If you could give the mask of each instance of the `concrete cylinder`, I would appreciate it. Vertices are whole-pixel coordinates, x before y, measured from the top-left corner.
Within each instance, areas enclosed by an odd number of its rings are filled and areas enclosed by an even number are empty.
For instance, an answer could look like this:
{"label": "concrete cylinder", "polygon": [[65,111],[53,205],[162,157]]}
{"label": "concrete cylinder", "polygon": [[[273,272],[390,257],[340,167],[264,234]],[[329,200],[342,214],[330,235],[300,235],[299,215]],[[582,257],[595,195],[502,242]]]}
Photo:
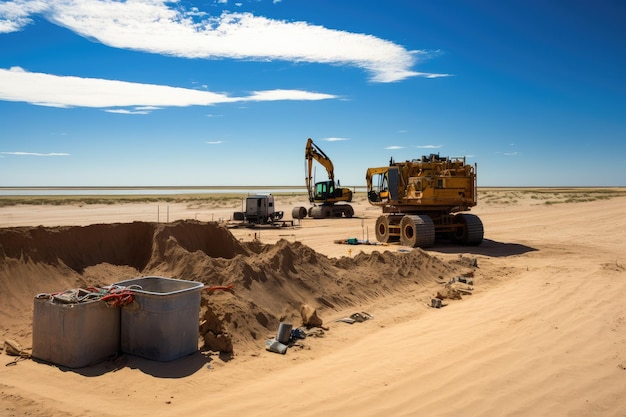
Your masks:
{"label": "concrete cylinder", "polygon": [[292,218],[295,219],[302,219],[306,217],[307,215],[307,209],[304,207],[294,207],[292,210]]}
{"label": "concrete cylinder", "polygon": [[292,324],[284,323],[280,323],[277,334],[276,340],[283,344],[287,344],[289,341],[291,337]]}

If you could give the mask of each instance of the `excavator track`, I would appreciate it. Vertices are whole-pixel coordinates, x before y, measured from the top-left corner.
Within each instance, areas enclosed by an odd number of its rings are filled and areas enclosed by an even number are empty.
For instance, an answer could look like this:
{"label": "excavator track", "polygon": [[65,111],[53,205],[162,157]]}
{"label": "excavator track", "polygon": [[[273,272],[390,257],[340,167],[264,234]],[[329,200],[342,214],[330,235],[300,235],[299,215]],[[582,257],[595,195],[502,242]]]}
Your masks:
{"label": "excavator track", "polygon": [[452,241],[466,245],[479,245],[482,243],[484,235],[484,228],[482,222],[477,215],[461,213],[454,216],[456,224],[457,223],[463,226],[462,227],[458,227],[452,237]]}
{"label": "excavator track", "polygon": [[354,214],[354,210],[352,206],[348,205],[320,205],[311,207],[308,212],[309,217],[317,219],[333,218],[342,217],[351,218]]}
{"label": "excavator track", "polygon": [[390,243],[390,227],[389,220],[388,216],[379,216],[376,221],[375,229],[377,242],[386,243]]}
{"label": "excavator track", "polygon": [[402,217],[400,224],[400,243],[405,246],[425,248],[433,246],[435,241],[435,226],[431,218],[427,215],[407,215]]}

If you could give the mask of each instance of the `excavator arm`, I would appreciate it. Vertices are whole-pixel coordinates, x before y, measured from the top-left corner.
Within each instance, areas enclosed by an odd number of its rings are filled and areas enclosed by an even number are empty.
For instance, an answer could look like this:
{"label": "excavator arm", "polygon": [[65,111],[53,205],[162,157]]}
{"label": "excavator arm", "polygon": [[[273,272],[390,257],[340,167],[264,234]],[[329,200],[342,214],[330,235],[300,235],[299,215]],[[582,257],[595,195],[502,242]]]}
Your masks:
{"label": "excavator arm", "polygon": [[313,202],[315,193],[312,186],[313,182],[313,161],[316,161],[326,169],[329,181],[334,185],[334,167],[332,162],[328,156],[309,138],[306,145],[305,152],[305,160],[307,164],[307,169],[306,184],[309,196],[309,200]]}

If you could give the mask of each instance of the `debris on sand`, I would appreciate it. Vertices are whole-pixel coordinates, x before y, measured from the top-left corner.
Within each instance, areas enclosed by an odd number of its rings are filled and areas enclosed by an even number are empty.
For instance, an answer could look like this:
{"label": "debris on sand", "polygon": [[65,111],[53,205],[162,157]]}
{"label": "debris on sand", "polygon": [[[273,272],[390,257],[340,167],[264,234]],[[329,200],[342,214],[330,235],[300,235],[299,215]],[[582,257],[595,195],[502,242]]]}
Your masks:
{"label": "debris on sand", "polygon": [[363,312],[357,313],[359,312],[351,314],[349,317],[340,318],[333,321],[336,322],[341,322],[349,324],[360,323],[368,320],[372,320],[373,316],[365,312]]}
{"label": "debris on sand", "polygon": [[334,240],[334,243],[338,244],[359,245],[383,245],[383,243],[377,242],[371,242],[368,240],[363,240],[355,238],[346,238],[348,239],[344,239]]}

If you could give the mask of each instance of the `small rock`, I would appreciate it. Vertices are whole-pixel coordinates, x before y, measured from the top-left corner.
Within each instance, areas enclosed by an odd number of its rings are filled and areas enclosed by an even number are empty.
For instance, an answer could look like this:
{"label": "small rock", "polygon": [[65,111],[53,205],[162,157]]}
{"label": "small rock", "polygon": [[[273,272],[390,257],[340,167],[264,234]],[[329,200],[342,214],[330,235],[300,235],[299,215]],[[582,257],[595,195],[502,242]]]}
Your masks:
{"label": "small rock", "polygon": [[309,327],[320,327],[323,325],[323,321],[317,314],[316,309],[306,304],[301,306],[300,313],[302,318],[302,322],[304,326]]}

